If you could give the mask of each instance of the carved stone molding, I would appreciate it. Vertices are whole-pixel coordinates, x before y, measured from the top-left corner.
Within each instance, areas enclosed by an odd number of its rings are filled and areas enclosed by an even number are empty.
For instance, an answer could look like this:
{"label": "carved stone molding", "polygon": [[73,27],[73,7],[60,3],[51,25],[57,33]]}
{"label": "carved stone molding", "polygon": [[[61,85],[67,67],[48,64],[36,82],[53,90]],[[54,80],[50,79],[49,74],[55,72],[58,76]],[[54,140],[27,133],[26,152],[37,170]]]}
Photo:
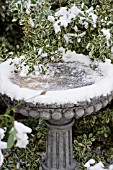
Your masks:
{"label": "carved stone molding", "polygon": [[113,97],[113,92],[111,92],[111,94],[106,96],[102,96],[98,98],[92,99],[92,100],[75,104],[69,104],[59,105],[55,104],[47,105],[37,103],[37,104],[30,103],[26,103],[21,101],[19,102],[21,103],[17,108],[19,101],[13,100],[11,100],[8,96],[4,95],[0,95],[8,106],[12,106],[15,107],[16,112],[23,114],[23,115],[32,117],[37,118],[41,117],[42,119],[46,120],[50,120],[52,119],[58,121],[64,118],[65,119],[69,120],[73,118],[73,117],[77,119],[83,116],[85,116],[89,115],[94,112],[96,112],[105,107],[109,103],[110,103]]}

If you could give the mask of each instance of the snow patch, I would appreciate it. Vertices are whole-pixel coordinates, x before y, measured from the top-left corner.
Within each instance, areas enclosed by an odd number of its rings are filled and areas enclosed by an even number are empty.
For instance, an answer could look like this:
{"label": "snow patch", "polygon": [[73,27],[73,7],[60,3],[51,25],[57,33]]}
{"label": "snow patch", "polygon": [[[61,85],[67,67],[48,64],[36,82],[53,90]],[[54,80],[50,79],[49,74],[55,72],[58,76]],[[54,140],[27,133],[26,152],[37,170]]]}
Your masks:
{"label": "snow patch", "polygon": [[[89,161],[85,163],[84,167],[88,168],[86,169],[89,170],[113,170],[113,165],[111,165],[107,168],[105,168],[104,164],[100,161],[99,163],[95,163],[95,160],[94,159],[90,159]],[[94,164],[95,164],[95,165],[94,166]]]}
{"label": "snow patch", "polygon": [[1,128],[0,128],[0,168],[2,166],[4,159],[4,157],[2,153],[1,149],[6,149],[7,147],[7,143],[2,141],[1,140],[4,138],[5,134],[5,130]]}
{"label": "snow patch", "polygon": [[110,46],[109,41],[110,37],[111,37],[110,33],[110,29],[103,29],[101,30],[106,37],[107,43],[108,48]]}
{"label": "snow patch", "polygon": [[32,131],[32,129],[19,122],[15,121],[14,123],[14,127],[17,133],[16,134],[16,139],[17,141],[16,146],[20,148],[26,148],[27,144],[29,143],[27,133],[31,133]]}

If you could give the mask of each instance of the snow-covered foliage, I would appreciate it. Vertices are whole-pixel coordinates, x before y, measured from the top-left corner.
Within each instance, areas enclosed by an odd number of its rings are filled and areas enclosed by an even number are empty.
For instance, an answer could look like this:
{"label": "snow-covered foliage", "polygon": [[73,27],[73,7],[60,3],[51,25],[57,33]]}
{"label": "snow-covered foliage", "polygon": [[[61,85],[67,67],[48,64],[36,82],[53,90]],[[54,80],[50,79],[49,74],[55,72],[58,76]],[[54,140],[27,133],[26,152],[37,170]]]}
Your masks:
{"label": "snow-covered foliage", "polygon": [[57,1],[53,3],[53,1],[43,0],[20,0],[14,1],[16,0],[10,0],[9,3],[9,10],[12,14],[13,18],[12,21],[14,22],[18,21],[22,28],[24,36],[23,37],[23,46],[18,46],[17,53],[12,55],[8,53],[8,54],[2,56],[5,60],[10,57],[15,58],[13,57],[18,56],[25,55],[23,62],[25,66],[28,66],[28,71],[31,72],[35,69],[35,66],[39,66],[39,70],[44,73],[47,72],[48,62],[58,62],[62,57],[62,53],[60,53],[58,49],[63,47],[66,50],[77,51],[75,52],[80,53],[91,56],[89,58],[98,58],[105,61],[105,58],[111,58],[111,52],[113,45],[113,25],[112,4],[112,0],[108,0],[106,5],[106,0],[102,1],[95,1],[97,0],[90,1],[79,0],[81,1],[74,0],[61,2],[59,0],[60,5],[55,8],[53,4],[57,4]]}
{"label": "snow-covered foliage", "polygon": [[2,166],[4,159],[4,155],[3,155],[1,150],[4,149],[10,148],[13,147],[15,141],[16,143],[16,145],[14,146],[21,148],[26,148],[27,144],[29,143],[27,133],[31,133],[32,132],[31,128],[30,128],[19,122],[15,121],[14,122],[14,127],[10,130],[10,134],[7,142],[2,141],[3,137],[4,139],[5,133],[6,131],[2,128],[0,128],[0,167]]}
{"label": "snow-covered foliage", "polygon": [[113,165],[111,165],[107,168],[105,168],[105,167],[101,161],[99,163],[95,163],[95,160],[94,159],[90,159],[89,161],[85,163],[84,167],[88,168],[86,169],[89,170],[113,170]]}
{"label": "snow-covered foliage", "polygon": [[17,140],[16,146],[20,148],[26,148],[27,144],[29,143],[27,133],[31,133],[32,132],[31,128],[30,128],[19,122],[15,121],[14,124],[14,128],[16,131],[15,140]]}
{"label": "snow-covered foliage", "polygon": [[5,130],[1,128],[0,127],[0,167],[1,167],[3,163],[4,157],[1,150],[4,149],[8,148],[7,147],[7,142],[5,142],[1,141],[4,137],[5,136],[4,133],[5,135]]}

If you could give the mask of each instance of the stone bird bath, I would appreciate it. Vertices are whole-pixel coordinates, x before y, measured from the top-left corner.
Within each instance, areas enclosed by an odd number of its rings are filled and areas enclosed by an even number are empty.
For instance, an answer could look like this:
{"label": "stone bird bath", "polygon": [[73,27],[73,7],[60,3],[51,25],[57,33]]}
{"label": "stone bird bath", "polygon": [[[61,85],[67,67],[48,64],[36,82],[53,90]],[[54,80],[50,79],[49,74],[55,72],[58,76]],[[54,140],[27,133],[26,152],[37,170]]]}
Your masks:
{"label": "stone bird bath", "polygon": [[113,82],[112,78],[113,72],[113,66],[108,59],[105,63],[99,62],[92,62],[86,55],[86,60],[85,60],[78,55],[78,59],[63,61],[60,63],[50,64],[50,73],[52,69],[53,74],[49,76],[41,76],[39,75],[35,76],[21,77],[19,73],[15,73],[15,68],[14,64],[10,65],[10,60],[0,64],[0,93],[2,98],[8,106],[16,106],[19,102],[24,101],[23,103],[16,108],[17,112],[27,116],[38,118],[42,118],[45,120],[47,127],[46,157],[40,164],[40,170],[78,170],[79,168],[76,162],[72,157],[72,126],[74,122],[74,118],[76,119],[82,116],[90,115],[91,113],[96,112],[103,108],[112,100],[113,94]]}

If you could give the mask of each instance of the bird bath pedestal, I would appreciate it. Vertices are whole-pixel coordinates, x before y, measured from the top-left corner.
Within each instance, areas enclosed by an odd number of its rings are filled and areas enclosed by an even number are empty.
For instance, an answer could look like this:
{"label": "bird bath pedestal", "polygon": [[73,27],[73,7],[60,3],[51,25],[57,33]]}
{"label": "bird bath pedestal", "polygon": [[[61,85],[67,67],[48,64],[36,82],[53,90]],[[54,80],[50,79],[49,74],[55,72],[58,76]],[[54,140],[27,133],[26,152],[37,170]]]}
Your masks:
{"label": "bird bath pedestal", "polygon": [[[24,115],[31,116],[37,118],[41,117],[45,120],[47,127],[46,157],[41,163],[40,170],[77,170],[79,169],[75,160],[73,160],[72,153],[72,126],[74,122],[74,118],[78,118],[82,116],[90,115],[91,113],[96,112],[107,105],[112,99],[113,93],[113,82],[108,83],[108,79],[110,75],[108,69],[105,74],[104,72],[108,66],[113,72],[113,68],[112,64],[101,63],[96,66],[95,63],[86,64],[82,62],[76,61],[75,62],[59,63],[51,65],[51,69],[54,73],[54,75],[49,77],[42,77],[38,76],[34,78],[35,77],[29,77],[25,78],[18,75],[20,74],[15,74],[11,65],[9,65],[11,74],[8,73],[8,80],[9,84],[6,88],[5,82],[0,88],[0,92],[3,99],[9,106],[15,105],[20,101],[24,100],[25,102],[18,107],[16,111]],[[1,77],[4,76],[4,72],[1,70],[3,67],[7,68],[7,62],[6,65],[1,63],[0,70]]]}

